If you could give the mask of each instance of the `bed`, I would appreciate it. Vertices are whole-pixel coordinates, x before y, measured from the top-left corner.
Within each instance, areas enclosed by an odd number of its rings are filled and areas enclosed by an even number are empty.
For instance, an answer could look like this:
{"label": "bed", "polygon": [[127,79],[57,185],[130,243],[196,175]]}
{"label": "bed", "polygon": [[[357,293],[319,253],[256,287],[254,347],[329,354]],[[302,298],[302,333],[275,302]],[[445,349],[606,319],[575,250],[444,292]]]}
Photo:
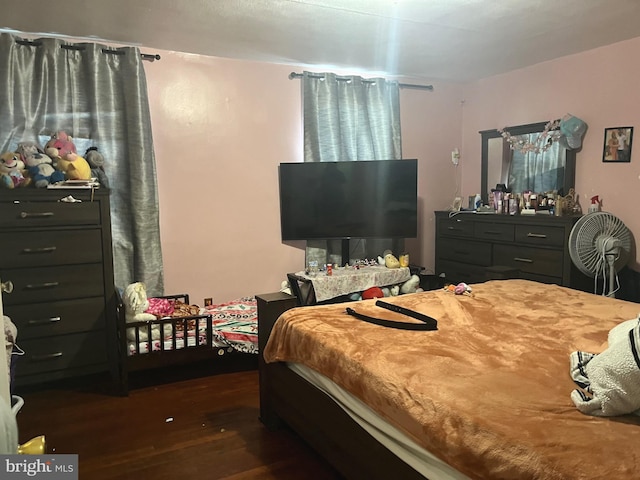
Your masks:
{"label": "bed", "polygon": [[126,322],[124,308],[120,301],[119,313],[121,356],[121,389],[125,394],[128,390],[128,376],[130,372],[199,362],[230,354],[258,354],[257,310],[255,297],[243,297],[229,302],[201,307],[191,304],[188,293],[158,297],[150,299],[157,309],[159,304],[170,306],[166,314],[158,314],[155,320],[148,321]]}
{"label": "bed", "polygon": [[[472,285],[471,295],[458,295],[442,290],[405,295],[385,300],[438,319],[438,331],[407,331],[371,325],[345,313],[346,304],[291,308],[296,304],[281,294],[258,296],[260,355],[261,420],[271,429],[285,422],[348,478],[459,479],[556,479],[635,478],[640,467],[633,445],[640,445],[640,416],[634,415],[607,417],[582,414],[572,397],[582,390],[570,373],[570,356],[575,352],[607,352],[608,333],[616,326],[637,318],[640,305],[557,286],[522,280],[498,280]],[[376,307],[374,300],[347,304],[358,313],[405,322],[408,317]]]}

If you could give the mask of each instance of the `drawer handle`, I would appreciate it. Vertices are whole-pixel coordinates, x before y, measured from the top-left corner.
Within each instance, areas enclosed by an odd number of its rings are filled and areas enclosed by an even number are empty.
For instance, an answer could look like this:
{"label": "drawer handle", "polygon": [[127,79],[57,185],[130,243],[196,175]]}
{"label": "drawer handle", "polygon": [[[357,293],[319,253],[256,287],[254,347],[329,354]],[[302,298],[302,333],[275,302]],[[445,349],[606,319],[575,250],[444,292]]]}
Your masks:
{"label": "drawer handle", "polygon": [[501,232],[497,231],[485,231],[482,233],[489,235],[501,235]]}
{"label": "drawer handle", "polygon": [[0,292],[9,294],[13,292],[14,286],[13,282],[9,280],[4,282],[0,283]]}
{"label": "drawer handle", "polygon": [[531,259],[518,257],[514,257],[514,261],[518,262],[529,263],[533,263],[533,260]]}
{"label": "drawer handle", "polygon": [[46,282],[48,283],[36,284],[27,284],[24,289],[31,290],[41,289],[52,288],[58,286],[59,286],[59,282]]}
{"label": "drawer handle", "polygon": [[61,316],[56,316],[58,317],[53,317],[46,319],[31,320],[27,321],[28,325],[41,325],[45,324],[54,323],[61,321]]}
{"label": "drawer handle", "polygon": [[29,358],[33,361],[44,361],[61,357],[64,354],[61,352],[55,352],[53,353],[41,355],[33,355]]}
{"label": "drawer handle", "polygon": [[528,232],[527,237],[536,238],[546,238],[548,237],[544,234],[529,233]]}
{"label": "drawer handle", "polygon": [[457,228],[454,226],[447,226],[448,230],[453,231],[463,231],[462,229],[458,228]]}
{"label": "drawer handle", "polygon": [[20,213],[20,218],[24,219],[29,218],[37,218],[50,217],[54,216],[54,212],[24,212],[24,211]]}
{"label": "drawer handle", "polygon": [[24,248],[21,252],[28,254],[48,253],[56,251],[57,247],[55,246],[49,246],[51,247],[31,248]]}

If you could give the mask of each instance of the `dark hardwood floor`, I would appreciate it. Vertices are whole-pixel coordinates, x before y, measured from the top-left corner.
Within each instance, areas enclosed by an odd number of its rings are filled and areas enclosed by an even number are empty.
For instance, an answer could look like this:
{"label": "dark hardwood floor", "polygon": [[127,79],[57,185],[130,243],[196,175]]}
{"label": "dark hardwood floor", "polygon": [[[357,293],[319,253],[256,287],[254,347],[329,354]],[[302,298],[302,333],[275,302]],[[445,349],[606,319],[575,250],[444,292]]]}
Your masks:
{"label": "dark hardwood floor", "polygon": [[302,479],[335,480],[341,477],[288,429],[284,428],[274,432],[268,431],[259,420],[258,370],[249,370],[187,379],[175,380],[170,372],[141,373],[137,378],[139,388],[133,388],[127,397],[113,395],[94,385],[57,387],[39,391],[14,392],[24,398],[25,404],[17,416],[21,443],[40,434],[46,434],[48,453],[78,453],[80,479],[152,479],[156,480],[195,479],[271,479],[294,480]]}

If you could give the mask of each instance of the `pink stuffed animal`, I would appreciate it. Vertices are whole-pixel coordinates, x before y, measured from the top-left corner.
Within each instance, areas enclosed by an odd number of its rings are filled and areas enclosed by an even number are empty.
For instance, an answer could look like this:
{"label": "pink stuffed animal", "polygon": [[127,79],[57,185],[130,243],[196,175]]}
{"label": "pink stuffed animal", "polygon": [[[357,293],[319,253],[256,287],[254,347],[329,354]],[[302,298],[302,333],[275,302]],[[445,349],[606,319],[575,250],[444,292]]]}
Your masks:
{"label": "pink stuffed animal", "polygon": [[66,178],[70,180],[89,180],[91,177],[91,168],[87,161],[76,153],[76,148],[71,137],[67,135],[63,130],[53,135],[47,143],[45,147],[46,152],[54,161],[57,169],[64,172]]}

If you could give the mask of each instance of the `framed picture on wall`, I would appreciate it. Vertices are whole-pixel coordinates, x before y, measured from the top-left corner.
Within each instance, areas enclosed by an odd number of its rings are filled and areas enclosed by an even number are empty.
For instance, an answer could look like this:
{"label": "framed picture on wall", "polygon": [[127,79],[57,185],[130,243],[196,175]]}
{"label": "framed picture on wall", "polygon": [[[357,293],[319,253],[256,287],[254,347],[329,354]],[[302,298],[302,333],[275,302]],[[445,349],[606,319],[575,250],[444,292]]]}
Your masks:
{"label": "framed picture on wall", "polygon": [[633,132],[633,127],[614,127],[614,128],[605,128],[603,154],[603,162],[630,162]]}

